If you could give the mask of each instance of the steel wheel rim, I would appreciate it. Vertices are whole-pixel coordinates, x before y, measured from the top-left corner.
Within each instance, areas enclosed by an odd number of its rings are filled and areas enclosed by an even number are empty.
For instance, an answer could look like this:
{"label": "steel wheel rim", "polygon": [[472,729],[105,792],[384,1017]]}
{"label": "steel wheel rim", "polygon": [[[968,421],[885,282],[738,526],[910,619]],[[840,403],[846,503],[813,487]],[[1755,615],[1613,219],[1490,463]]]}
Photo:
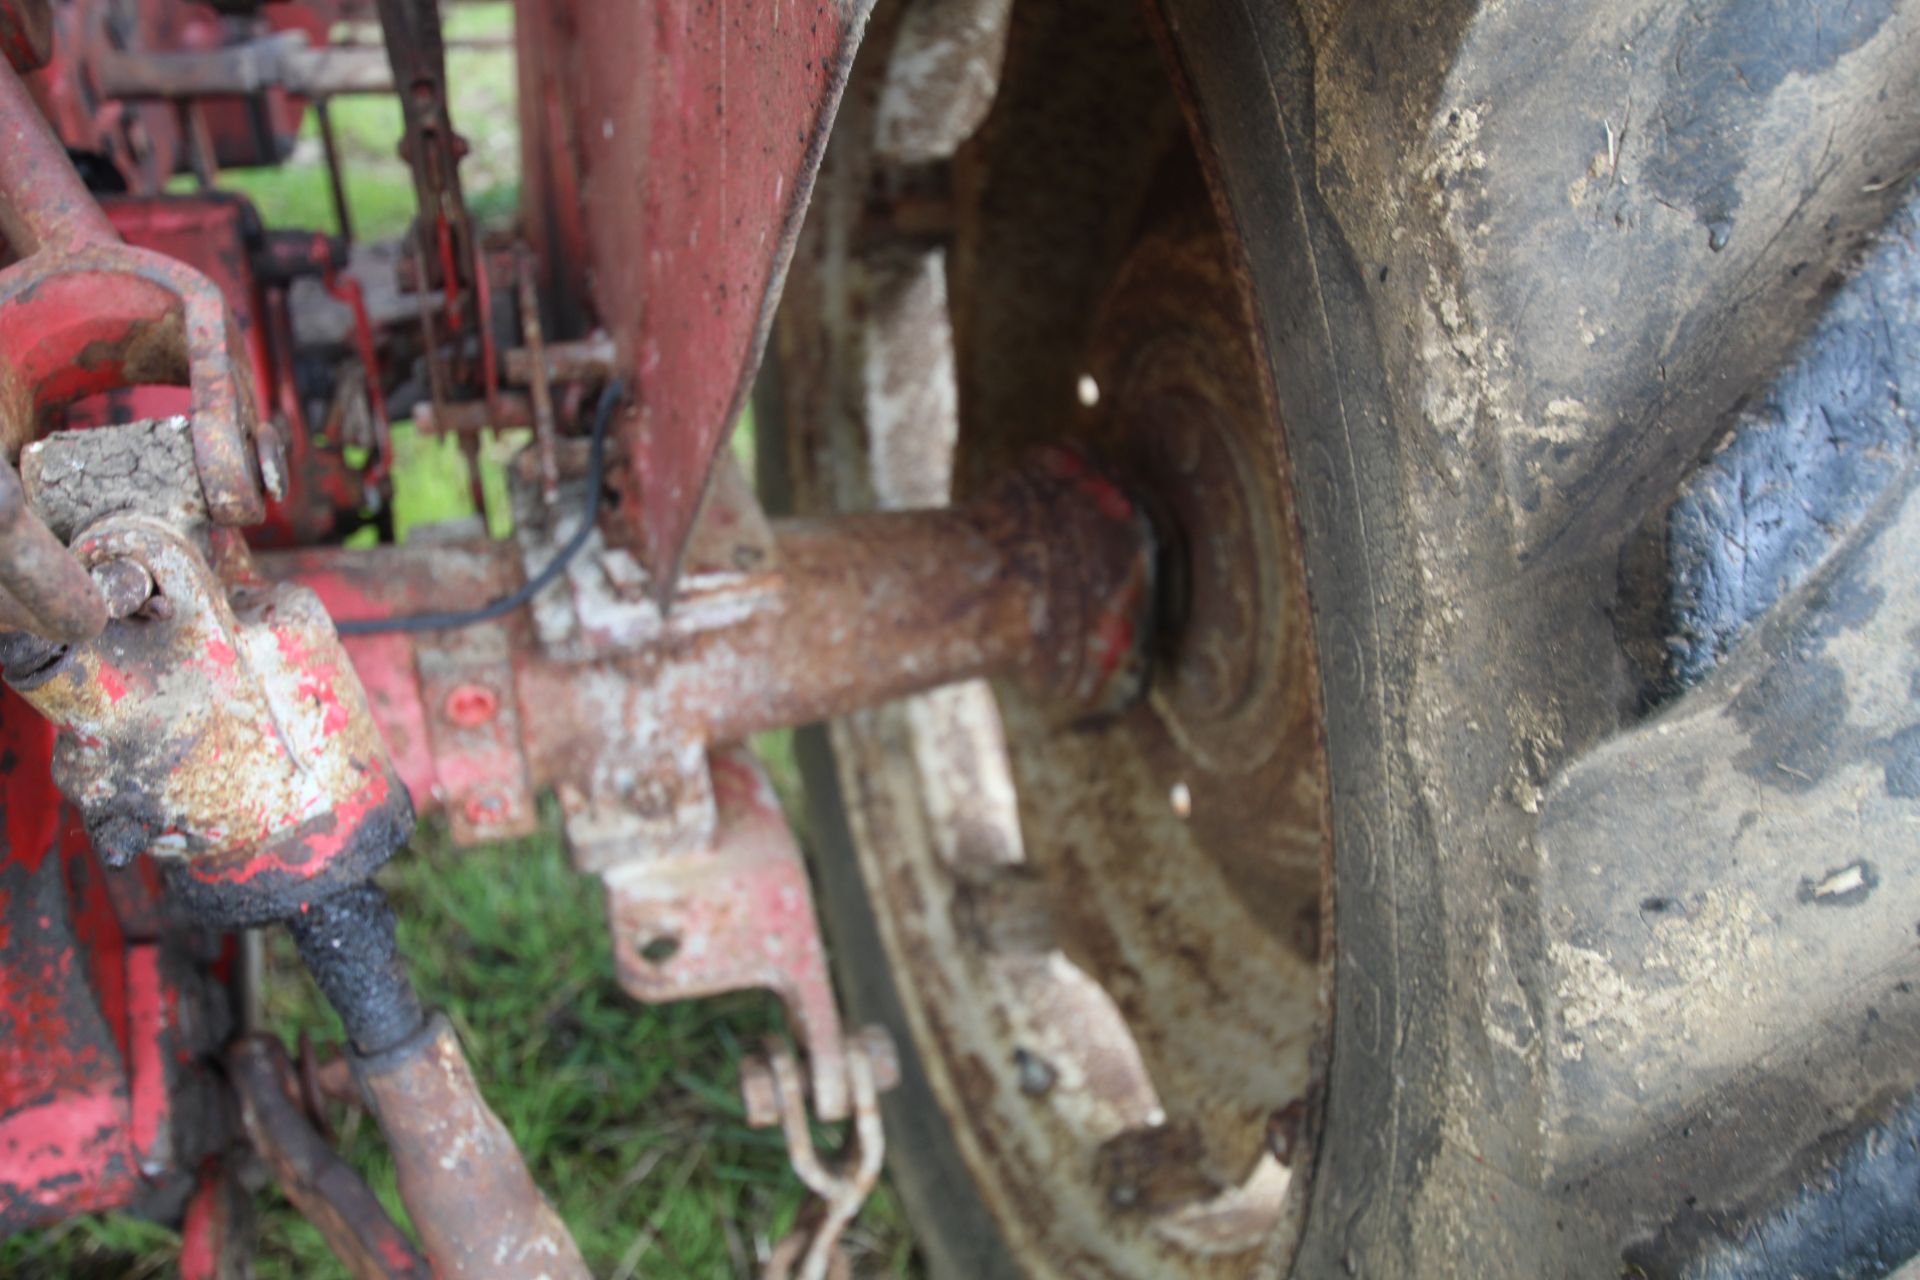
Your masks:
{"label": "steel wheel rim", "polygon": [[[1075,441],[1156,513],[1168,586],[1153,692],[1120,714],[1088,721],[1009,686],[961,685],[839,722],[831,730],[848,824],[908,1026],[962,1160],[1022,1266],[1033,1274],[1238,1276],[1285,1260],[1299,1236],[1319,1108],[1332,977],[1330,859],[1314,662],[1281,437],[1232,244],[1210,217],[1197,165],[1178,163],[1188,199],[1139,238],[1101,285],[1094,335],[1056,363],[1064,412],[1051,439]],[[823,435],[789,442],[795,492],[812,508],[935,503],[1043,441],[979,431],[957,400],[967,375],[967,319],[949,314],[949,264],[972,252],[964,226],[952,243],[868,234],[870,192],[887,165],[857,140],[868,137],[885,70],[867,69],[850,91],[789,292],[789,315],[811,306],[830,320],[823,334],[786,326],[780,352],[789,421],[831,423]],[[868,50],[886,50],[896,28],[878,15]],[[964,150],[950,173],[992,167]]]}

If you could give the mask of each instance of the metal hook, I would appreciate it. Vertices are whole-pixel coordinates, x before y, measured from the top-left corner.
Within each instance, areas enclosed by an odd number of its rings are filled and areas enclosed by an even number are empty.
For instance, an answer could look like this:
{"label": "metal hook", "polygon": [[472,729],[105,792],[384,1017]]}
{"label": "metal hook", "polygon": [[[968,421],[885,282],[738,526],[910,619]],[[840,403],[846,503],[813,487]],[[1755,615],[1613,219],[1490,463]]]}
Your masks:
{"label": "metal hook", "polygon": [[851,1267],[838,1242],[876,1183],[883,1163],[885,1146],[876,1085],[875,1046],[885,1035],[881,1028],[869,1027],[850,1039],[845,1048],[845,1068],[853,1105],[849,1143],[839,1159],[830,1165],[813,1145],[803,1072],[788,1044],[770,1041],[766,1058],[743,1064],[743,1078],[770,1078],[792,1168],[818,1199],[771,1254],[763,1272],[763,1280],[847,1280]]}

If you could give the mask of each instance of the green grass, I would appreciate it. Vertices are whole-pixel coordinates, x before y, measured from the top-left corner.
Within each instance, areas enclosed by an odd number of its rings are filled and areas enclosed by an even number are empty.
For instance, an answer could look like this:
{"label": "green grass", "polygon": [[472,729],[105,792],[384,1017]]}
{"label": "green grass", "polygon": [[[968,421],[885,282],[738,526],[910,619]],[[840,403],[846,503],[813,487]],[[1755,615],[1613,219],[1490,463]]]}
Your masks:
{"label": "green grass", "polygon": [[[737,1061],[782,1021],[772,997],[750,994],[664,1006],[640,1006],[618,988],[598,880],[575,873],[563,853],[552,806],[537,836],[475,850],[455,850],[433,823],[380,874],[399,915],[401,946],[424,1000],[447,1013],[460,1033],[487,1099],[519,1142],[536,1180],[554,1198],[596,1276],[719,1277],[752,1275],[759,1255],[789,1227],[806,1194],[788,1170],[779,1135],[745,1127],[737,1094]],[[0,1245],[0,1274],[19,1277],[126,1278],[169,1274],[178,1241],[172,1230],[124,1215],[80,1219]],[[283,930],[269,932],[265,1019],[293,1048],[304,1033],[325,1049],[342,1044],[340,1025],[302,969]],[[256,1272],[261,1280],[327,1280],[346,1275],[315,1229],[271,1189],[260,1196]],[[896,1204],[884,1186],[871,1201],[848,1241],[860,1275],[910,1275],[911,1244]],[[390,1159],[366,1115],[341,1112],[342,1152],[403,1224]],[[784,760],[783,739],[770,743],[776,766]]]}
{"label": "green grass", "polygon": [[168,1227],[124,1214],[76,1217],[42,1230],[21,1234],[0,1242],[0,1274],[30,1280],[136,1280],[172,1274],[179,1245],[178,1235]]}
{"label": "green grass", "polygon": [[[487,1099],[516,1137],[535,1176],[571,1227],[595,1275],[705,1278],[757,1275],[759,1257],[789,1226],[807,1194],[788,1169],[780,1137],[744,1126],[736,1089],[741,1052],[781,1025],[773,998],[751,994],[650,1008],[631,999],[617,987],[599,883],[571,870],[551,805],[537,836],[475,850],[456,850],[433,822],[380,876],[398,910],[402,951],[427,1003],[447,1012],[462,1036]],[[84,1217],[0,1242],[0,1274],[25,1280],[125,1280],[173,1274],[178,1236],[165,1226],[122,1214]],[[461,172],[471,205],[481,220],[510,222],[517,202],[512,59],[501,52],[450,54],[451,114],[474,147]],[[390,98],[341,99],[333,107],[357,232],[363,239],[398,235],[413,215],[410,178],[394,154],[400,111]],[[397,424],[395,522],[399,535],[473,511],[464,462],[455,441],[426,438]],[[295,163],[277,170],[224,173],[221,184],[252,197],[269,225],[331,228],[333,215],[311,123]],[[256,1271],[262,1280],[330,1280],[347,1275],[311,1226],[270,1187],[259,1195]],[[269,932],[268,1023],[293,1046],[302,1034],[337,1048],[341,1030],[279,930]],[[911,1238],[894,1197],[883,1183],[848,1237],[857,1275],[916,1276]],[[390,1162],[367,1116],[339,1115],[343,1153],[402,1222]],[[525,441],[522,432],[489,442],[483,472],[490,528],[497,537],[507,531],[502,459]],[[450,6],[446,20],[451,37],[501,35],[512,29],[509,4]],[[793,814],[801,812],[789,736],[775,733],[756,742]],[[735,435],[734,450],[752,475],[753,432],[749,421]]]}
{"label": "green grass", "polygon": [[[401,422],[392,427],[395,456],[393,508],[395,535],[402,541],[416,528],[463,519],[475,514],[468,464],[457,438],[421,436],[410,423]],[[488,435],[479,456],[488,532],[497,539],[508,536],[512,526],[505,463],[531,440],[531,432],[517,430]]]}
{"label": "green grass", "polygon": [[[555,1199],[596,1276],[716,1277],[751,1274],[761,1245],[785,1232],[803,1199],[777,1134],[746,1128],[736,1093],[740,1053],[781,1024],[771,997],[748,995],[654,1007],[639,1005],[619,990],[598,881],[575,873],[563,854],[552,807],[538,836],[476,850],[454,850],[434,826],[381,874],[401,920],[400,941],[426,1002],[446,1011],[460,1032],[489,1101],[525,1150],[533,1176]],[[303,973],[283,932],[270,941],[269,1023],[291,1038],[303,1030],[325,1044],[340,1043],[339,1024]],[[316,1231],[276,1197],[266,1203],[256,1267],[261,1280],[341,1275]],[[908,1267],[910,1250],[893,1201],[883,1192],[869,1206],[854,1244],[865,1274],[897,1275]],[[343,1151],[402,1221],[391,1168],[374,1126],[358,1116],[344,1126]]]}

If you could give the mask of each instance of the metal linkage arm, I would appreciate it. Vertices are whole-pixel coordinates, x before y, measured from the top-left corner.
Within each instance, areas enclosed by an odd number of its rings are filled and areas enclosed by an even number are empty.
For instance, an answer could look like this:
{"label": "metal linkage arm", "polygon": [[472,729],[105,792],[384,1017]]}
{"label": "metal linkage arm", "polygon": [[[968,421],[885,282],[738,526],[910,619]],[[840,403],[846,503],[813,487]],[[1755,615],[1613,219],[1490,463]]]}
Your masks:
{"label": "metal linkage arm", "polygon": [[175,52],[109,53],[97,71],[102,95],[122,99],[189,99],[209,97],[246,97],[274,87],[301,97],[324,98],[338,95],[391,93],[395,85],[385,53],[379,47],[311,47],[304,32],[288,31],[213,49]]}
{"label": "metal linkage arm", "polygon": [[[266,494],[278,496],[284,484],[276,439],[261,426],[242,339],[218,288],[202,274],[173,259],[121,243],[11,65],[0,60],[0,234],[19,261],[0,272],[0,462],[17,455],[65,405],[90,394],[142,384],[179,384],[192,388],[192,443],[207,509],[217,524],[246,526],[264,519]],[[0,467],[0,622],[68,643],[89,639],[105,624],[105,609],[74,561],[51,551],[44,527],[19,505],[11,472]]]}
{"label": "metal linkage arm", "polygon": [[382,890],[369,882],[335,895],[287,921],[300,953],[349,1032],[353,1072],[382,1129],[394,1158],[400,1191],[437,1275],[453,1280],[586,1280],[588,1271],[567,1229],[532,1179],[512,1136],[484,1101],[456,1034],[443,1015],[426,1016],[399,959],[393,914]]}
{"label": "metal linkage arm", "polygon": [[[411,835],[414,812],[330,620],[313,593],[295,584],[264,584],[237,536],[210,528],[185,424],[177,420],[59,433],[32,449],[27,479],[37,515],[72,538],[76,566],[96,584],[110,619],[94,641],[67,646],[13,634],[0,645],[0,677],[58,730],[52,774],[103,859],[116,867],[144,854],[161,863],[174,909],[204,928],[229,929],[283,921],[353,1040],[353,1068],[388,1137],[406,1200],[436,1274],[456,1280],[584,1280],[587,1271],[572,1240],[533,1182],[506,1128],[486,1106],[451,1027],[424,1012],[400,961],[391,909],[370,877]],[[142,483],[103,484],[118,469]],[[366,1235],[353,1229],[339,1238],[358,1249]]]}

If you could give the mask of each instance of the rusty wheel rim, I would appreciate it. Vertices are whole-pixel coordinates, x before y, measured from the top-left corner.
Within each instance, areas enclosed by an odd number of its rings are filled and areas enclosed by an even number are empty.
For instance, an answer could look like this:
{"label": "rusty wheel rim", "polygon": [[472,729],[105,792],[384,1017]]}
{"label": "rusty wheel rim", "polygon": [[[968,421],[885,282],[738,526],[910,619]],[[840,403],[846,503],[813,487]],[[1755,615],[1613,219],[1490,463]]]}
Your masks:
{"label": "rusty wheel rim", "polygon": [[[968,203],[1004,163],[995,150],[1022,122],[992,120],[936,172],[952,237],[923,233],[925,159],[905,167],[865,146],[876,104],[889,101],[884,65],[856,73],[790,287],[779,352],[787,421],[825,426],[787,443],[795,497],[810,510],[935,504],[1048,440],[1070,439],[1092,454],[1152,511],[1164,548],[1156,668],[1149,696],[1122,712],[1089,721],[1010,685],[961,684],[835,724],[831,731],[848,827],[912,1044],[968,1173],[1022,1271],[1032,1275],[1239,1276],[1283,1264],[1298,1236],[1312,1160],[1332,978],[1330,856],[1315,660],[1280,432],[1232,244],[1213,217],[1192,156],[1150,155],[1157,205],[1122,251],[1088,267],[1091,320],[1048,352],[1050,412],[1013,422],[964,401],[999,360],[977,263],[1007,231]],[[885,11],[876,18],[869,49],[907,46]],[[874,191],[902,195],[876,231]],[[1008,75],[1023,62],[1017,9]]]}

